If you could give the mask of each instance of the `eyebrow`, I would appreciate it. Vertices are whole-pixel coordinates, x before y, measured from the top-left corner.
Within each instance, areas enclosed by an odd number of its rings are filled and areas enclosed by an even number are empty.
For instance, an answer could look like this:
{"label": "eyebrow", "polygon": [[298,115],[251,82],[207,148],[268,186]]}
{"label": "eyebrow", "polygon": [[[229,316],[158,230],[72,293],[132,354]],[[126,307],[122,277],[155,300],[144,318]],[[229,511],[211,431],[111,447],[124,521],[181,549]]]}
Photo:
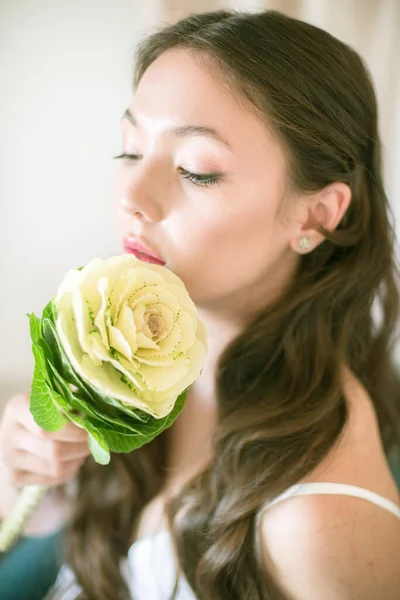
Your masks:
{"label": "eyebrow", "polygon": [[[211,138],[220,143],[221,143],[231,150],[232,150],[231,146],[214,128],[198,125],[183,125],[170,128],[168,132],[180,138],[185,138],[195,136],[203,136]],[[128,107],[125,111],[122,117],[122,120],[127,119],[130,123],[136,127],[138,127],[138,123]]]}

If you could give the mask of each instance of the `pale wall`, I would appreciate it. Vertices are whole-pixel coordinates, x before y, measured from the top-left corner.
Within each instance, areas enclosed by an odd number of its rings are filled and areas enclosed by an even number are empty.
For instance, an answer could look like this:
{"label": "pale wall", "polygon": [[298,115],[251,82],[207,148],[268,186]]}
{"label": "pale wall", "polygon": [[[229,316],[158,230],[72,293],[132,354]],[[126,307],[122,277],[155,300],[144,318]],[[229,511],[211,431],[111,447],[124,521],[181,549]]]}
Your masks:
{"label": "pale wall", "polygon": [[138,32],[158,21],[160,10],[156,2],[117,0],[70,0],[63,2],[36,0],[0,0],[0,274],[1,296],[0,325],[0,402],[12,391],[29,387],[32,364],[27,312],[38,314],[51,297],[66,270],[83,264],[91,258],[115,253],[119,250],[113,224],[112,189],[115,164],[111,157],[120,151],[120,118],[130,99],[132,55]]}

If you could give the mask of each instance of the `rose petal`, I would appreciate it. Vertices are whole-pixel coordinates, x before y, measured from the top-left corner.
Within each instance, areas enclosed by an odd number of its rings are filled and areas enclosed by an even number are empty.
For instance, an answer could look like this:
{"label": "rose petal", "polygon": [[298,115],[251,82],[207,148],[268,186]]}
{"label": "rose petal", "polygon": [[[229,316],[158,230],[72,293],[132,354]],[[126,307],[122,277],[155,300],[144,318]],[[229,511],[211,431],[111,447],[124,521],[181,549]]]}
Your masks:
{"label": "rose petal", "polygon": [[91,342],[91,334],[97,332],[97,328],[93,324],[88,311],[88,307],[86,306],[80,289],[76,289],[73,293],[72,298],[72,305],[77,331],[79,342],[84,352],[88,353],[96,364],[100,364],[92,351]]}
{"label": "rose petal", "polygon": [[181,332],[181,336],[177,347],[177,351],[186,352],[192,345],[194,343],[197,324],[194,320],[192,315],[186,311],[181,310],[179,314],[178,322]]}
{"label": "rose petal", "polygon": [[137,340],[138,350],[144,348],[148,349],[149,348],[156,350],[158,350],[159,346],[149,337],[142,332],[140,330],[137,334]]}
{"label": "rose petal", "polygon": [[128,343],[131,349],[132,354],[136,353],[137,349],[137,331],[135,322],[132,311],[125,303],[121,308],[118,319],[116,325],[120,330],[124,336]]}
{"label": "rose petal", "polygon": [[68,271],[59,287],[56,295],[55,296],[55,300],[57,308],[59,308],[59,306],[65,296],[68,296],[73,293],[76,288],[80,285],[84,277],[81,271],[71,269]]}
{"label": "rose petal", "polygon": [[159,337],[157,341],[158,344],[165,338],[169,335],[172,330],[174,322],[174,316],[170,308],[163,304],[157,303],[153,308],[160,314],[163,324],[163,330]]}
{"label": "rose petal", "polygon": [[87,381],[92,385],[100,389],[106,394],[121,401],[127,406],[131,406],[134,408],[138,408],[150,414],[154,413],[148,403],[141,398],[141,393],[139,390],[135,391],[129,386],[121,380],[123,374],[116,370],[111,364],[103,363],[101,367],[97,367],[92,363],[86,354],[82,360],[82,365],[78,365],[78,368]]}
{"label": "rose petal", "polygon": [[98,282],[97,288],[102,300],[101,306],[95,318],[95,324],[99,331],[104,345],[109,349],[109,342],[106,323],[105,313],[107,308],[108,302],[108,295],[109,281],[107,277],[101,277]]}
{"label": "rose petal", "polygon": [[177,324],[175,324],[173,329],[168,336],[159,343],[157,347],[157,352],[148,350],[144,348],[139,348],[137,354],[137,360],[142,362],[146,362],[146,360],[150,360],[153,358],[158,359],[162,357],[166,357],[172,355],[176,350],[180,341],[182,336],[182,332],[181,327]]}
{"label": "rose petal", "polygon": [[111,364],[114,368],[122,373],[141,391],[145,388],[144,387],[140,380],[140,374],[138,373],[135,374],[136,376],[129,370],[122,366],[121,362],[111,357],[103,345],[101,339],[94,339],[92,347],[93,351],[98,358],[103,361],[103,367],[106,362]]}
{"label": "rose petal", "polygon": [[[194,344],[187,354],[187,358],[190,366],[185,375],[170,388],[165,393],[172,397],[176,398],[196,380],[200,376],[204,363],[206,355],[206,349],[203,343],[198,340],[196,340]],[[147,399],[146,389],[143,393],[143,399]],[[154,391],[151,397],[154,401],[156,395]],[[162,399],[162,394],[159,398]]]}
{"label": "rose petal", "polygon": [[144,316],[146,311],[146,306],[142,304],[138,304],[135,308],[136,309],[129,309],[133,311],[132,312],[136,328],[137,331],[141,331],[141,330],[145,323],[145,320]]}
{"label": "rose petal", "polygon": [[122,307],[126,302],[127,298],[131,295],[133,290],[142,285],[142,283],[134,269],[130,269],[123,272],[119,278],[114,283],[110,295],[110,305],[111,303],[110,313],[114,322],[116,322],[119,316],[120,311]]}
{"label": "rose petal", "polygon": [[[57,310],[62,309],[62,315],[56,322],[61,342],[74,369],[85,379],[128,406],[140,408],[157,418],[167,415],[172,409],[179,394],[192,384],[202,370],[207,346],[205,331],[197,316],[196,308],[181,280],[165,267],[144,263],[132,255],[124,255],[102,260],[98,259],[90,263],[80,271],[73,271],[60,287],[61,293],[58,298]],[[148,325],[155,314],[157,331]]]}
{"label": "rose petal", "polygon": [[130,361],[132,360],[132,352],[129,344],[119,329],[111,325],[108,330],[110,342],[110,346],[119,352],[124,356]]}
{"label": "rose petal", "polygon": [[140,372],[143,378],[144,384],[146,389],[162,392],[169,389],[184,377],[189,372],[189,361],[186,359],[175,362],[174,365],[164,368],[156,368],[141,364]]}
{"label": "rose petal", "polygon": [[159,294],[154,292],[155,291],[149,292],[144,292],[144,290],[142,294],[137,293],[131,297],[128,298],[127,303],[131,308],[134,312],[138,305],[142,305],[146,307],[152,306],[159,302]]}

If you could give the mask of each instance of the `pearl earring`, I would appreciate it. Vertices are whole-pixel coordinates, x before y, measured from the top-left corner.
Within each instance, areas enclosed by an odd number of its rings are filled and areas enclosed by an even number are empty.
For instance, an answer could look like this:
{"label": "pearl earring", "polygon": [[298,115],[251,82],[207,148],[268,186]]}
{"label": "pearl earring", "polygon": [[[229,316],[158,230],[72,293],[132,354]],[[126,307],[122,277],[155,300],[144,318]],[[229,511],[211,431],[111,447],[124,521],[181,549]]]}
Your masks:
{"label": "pearl earring", "polygon": [[312,245],[312,242],[310,237],[308,236],[302,236],[299,241],[299,246],[302,251],[306,251],[309,250]]}

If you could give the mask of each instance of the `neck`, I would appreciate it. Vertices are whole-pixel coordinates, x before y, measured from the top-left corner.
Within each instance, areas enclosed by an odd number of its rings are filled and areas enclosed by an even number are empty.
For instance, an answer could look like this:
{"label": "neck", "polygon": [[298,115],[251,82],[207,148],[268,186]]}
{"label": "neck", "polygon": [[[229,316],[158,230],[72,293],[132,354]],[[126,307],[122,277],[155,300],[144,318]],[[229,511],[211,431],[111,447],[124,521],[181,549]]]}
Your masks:
{"label": "neck", "polygon": [[173,486],[182,482],[189,476],[200,470],[209,460],[212,450],[212,436],[218,421],[218,404],[216,388],[216,381],[218,362],[221,355],[230,342],[237,337],[252,317],[263,306],[273,301],[282,293],[295,270],[297,263],[297,257],[289,250],[290,256],[286,263],[286,267],[275,265],[274,269],[263,277],[265,285],[249,287],[236,294],[207,306],[197,304],[198,315],[207,330],[208,350],[202,373],[190,388],[184,409],[175,422],[167,432],[167,479]]}
{"label": "neck", "polygon": [[218,407],[215,383],[218,359],[225,348],[229,343],[240,332],[240,326],[224,321],[203,310],[198,310],[199,316],[206,328],[208,340],[208,349],[206,361],[201,375],[190,388],[184,409],[175,422],[167,432],[167,488],[179,485],[203,466],[209,459],[211,455],[211,439],[218,420]]}
{"label": "neck", "polygon": [[192,397],[197,398],[207,407],[217,407],[217,396],[215,388],[218,362],[221,355],[230,342],[239,334],[243,327],[239,320],[233,320],[224,319],[212,312],[209,312],[204,309],[198,309],[198,316],[205,326],[207,333],[208,350],[206,359],[202,373],[199,378],[195,381],[191,387],[191,393]]}

